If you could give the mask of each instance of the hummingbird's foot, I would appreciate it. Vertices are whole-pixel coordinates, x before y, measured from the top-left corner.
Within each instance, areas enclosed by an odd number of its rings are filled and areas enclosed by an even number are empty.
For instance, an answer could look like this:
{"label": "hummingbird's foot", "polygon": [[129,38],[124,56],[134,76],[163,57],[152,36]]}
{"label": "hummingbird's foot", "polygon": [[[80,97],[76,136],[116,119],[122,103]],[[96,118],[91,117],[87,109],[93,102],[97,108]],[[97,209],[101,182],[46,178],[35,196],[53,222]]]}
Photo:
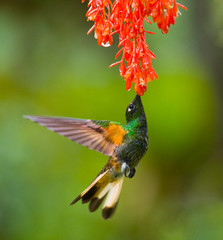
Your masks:
{"label": "hummingbird's foot", "polygon": [[127,163],[126,165],[125,161],[122,165],[122,172],[124,172],[126,178],[127,177],[132,178],[135,174],[136,171],[135,168],[131,169]]}
{"label": "hummingbird's foot", "polygon": [[130,170],[128,177],[130,178],[134,177],[136,170],[134,167],[132,170]]}

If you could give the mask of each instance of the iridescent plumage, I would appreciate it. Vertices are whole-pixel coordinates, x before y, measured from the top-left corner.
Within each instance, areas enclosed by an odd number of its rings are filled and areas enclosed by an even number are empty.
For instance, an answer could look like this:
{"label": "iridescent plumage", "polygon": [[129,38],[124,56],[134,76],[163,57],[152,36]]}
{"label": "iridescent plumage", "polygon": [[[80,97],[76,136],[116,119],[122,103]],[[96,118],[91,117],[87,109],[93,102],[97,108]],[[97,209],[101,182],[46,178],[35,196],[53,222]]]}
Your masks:
{"label": "iridescent plumage", "polygon": [[148,135],[146,118],[140,96],[136,95],[133,101],[128,106],[126,112],[126,118],[127,124],[123,125],[119,123],[111,121],[99,121],[70,118],[50,117],[23,116],[53,131],[89,148],[110,156],[107,163],[92,183],[76,198],[72,201],[71,205],[82,199],[82,203],[90,202],[89,209],[92,212],[96,210],[104,199],[106,197],[102,212],[103,217],[106,219],[110,218],[114,212],[117,205],[123,182],[124,176],[131,178],[135,175],[135,169],[148,148]]}

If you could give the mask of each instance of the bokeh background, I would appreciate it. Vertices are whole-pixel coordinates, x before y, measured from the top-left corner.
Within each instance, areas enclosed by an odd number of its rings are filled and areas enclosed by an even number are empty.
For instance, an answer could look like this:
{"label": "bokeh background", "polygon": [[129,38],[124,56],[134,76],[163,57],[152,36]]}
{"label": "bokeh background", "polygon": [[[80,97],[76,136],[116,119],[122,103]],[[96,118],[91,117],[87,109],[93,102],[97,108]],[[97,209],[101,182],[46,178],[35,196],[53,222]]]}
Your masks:
{"label": "bokeh background", "polygon": [[223,4],[222,0],[208,1],[180,1],[190,9],[183,12],[167,35],[163,35],[156,27],[147,26],[149,31],[154,31],[157,35],[148,35],[147,39],[151,49],[157,57],[153,64],[160,80],[148,83],[148,90],[142,99],[148,119],[150,142],[149,150],[141,162],[133,179],[125,179],[120,201],[115,216],[106,222],[102,219],[100,210],[92,214],[88,210],[88,206],[78,203],[72,207],[68,204],[91,182],[107,161],[107,157],[74,143],[23,118],[23,114],[36,115],[62,116],[92,119],[108,119],[125,123],[125,108],[135,95],[134,91],[125,92],[125,83],[119,75],[118,66],[108,69],[117,51],[117,38],[113,47],[107,48],[99,47],[92,34],[88,37],[86,33],[93,23],[86,22],[87,2],[64,0],[13,0],[0,0],[0,190],[0,239],[33,240],[106,239],[193,240],[223,240],[223,168],[222,133],[223,119],[222,114],[223,90],[223,19],[222,14]]}

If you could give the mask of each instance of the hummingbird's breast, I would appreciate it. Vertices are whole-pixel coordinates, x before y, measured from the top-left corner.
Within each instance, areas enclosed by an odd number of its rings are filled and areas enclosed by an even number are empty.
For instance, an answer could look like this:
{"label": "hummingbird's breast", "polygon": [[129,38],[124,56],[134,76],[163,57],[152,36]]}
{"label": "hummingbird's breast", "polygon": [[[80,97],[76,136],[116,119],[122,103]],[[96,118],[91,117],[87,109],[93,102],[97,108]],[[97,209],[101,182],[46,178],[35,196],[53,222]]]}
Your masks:
{"label": "hummingbird's breast", "polygon": [[130,132],[124,136],[124,138],[123,142],[120,146],[119,145],[115,151],[115,154],[118,160],[118,161],[125,162],[129,165],[129,167],[133,169],[133,168],[137,167],[138,164],[140,160],[146,152],[148,147],[148,133],[147,128],[141,128],[143,129],[138,128],[140,129],[135,129],[134,132]]}

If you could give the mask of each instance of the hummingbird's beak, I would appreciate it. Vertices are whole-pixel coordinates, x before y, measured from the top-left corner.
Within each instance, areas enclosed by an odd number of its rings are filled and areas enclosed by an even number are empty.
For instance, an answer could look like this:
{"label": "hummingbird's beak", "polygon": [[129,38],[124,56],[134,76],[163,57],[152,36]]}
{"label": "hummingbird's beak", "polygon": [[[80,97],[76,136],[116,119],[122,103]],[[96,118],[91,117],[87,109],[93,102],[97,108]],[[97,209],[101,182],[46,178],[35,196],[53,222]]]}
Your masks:
{"label": "hummingbird's beak", "polygon": [[133,99],[132,103],[142,102],[141,101],[141,99],[139,95],[137,94],[135,98]]}

